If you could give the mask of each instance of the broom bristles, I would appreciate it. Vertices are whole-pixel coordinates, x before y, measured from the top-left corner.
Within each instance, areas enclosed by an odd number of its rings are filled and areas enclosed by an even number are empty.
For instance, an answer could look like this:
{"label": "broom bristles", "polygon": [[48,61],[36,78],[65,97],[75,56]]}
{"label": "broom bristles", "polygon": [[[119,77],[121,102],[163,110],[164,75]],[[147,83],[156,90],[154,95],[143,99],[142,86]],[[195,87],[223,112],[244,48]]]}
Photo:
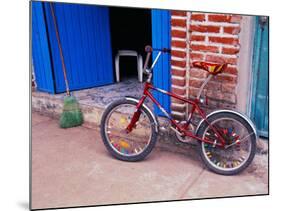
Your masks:
{"label": "broom bristles", "polygon": [[79,105],[76,99],[72,96],[67,96],[66,98],[65,96],[64,102],[63,111],[60,118],[60,127],[63,128],[68,128],[82,125],[83,123],[83,115],[79,107]]}

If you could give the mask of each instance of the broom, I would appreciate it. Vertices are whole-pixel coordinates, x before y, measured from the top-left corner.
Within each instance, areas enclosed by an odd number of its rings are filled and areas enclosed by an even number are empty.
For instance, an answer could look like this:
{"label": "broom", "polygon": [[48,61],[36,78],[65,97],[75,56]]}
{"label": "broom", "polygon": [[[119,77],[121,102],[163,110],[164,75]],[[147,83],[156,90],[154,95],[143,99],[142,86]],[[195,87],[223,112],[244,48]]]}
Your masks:
{"label": "broom", "polygon": [[66,89],[66,95],[67,95],[64,99],[63,111],[60,117],[60,127],[63,128],[68,128],[78,126],[83,124],[83,116],[78,103],[75,97],[70,94],[69,86],[67,78],[66,69],[60,40],[58,30],[56,18],[54,13],[53,4],[54,3],[50,3],[51,12],[54,24],[56,35],[56,37],[58,44],[62,66],[63,73]]}

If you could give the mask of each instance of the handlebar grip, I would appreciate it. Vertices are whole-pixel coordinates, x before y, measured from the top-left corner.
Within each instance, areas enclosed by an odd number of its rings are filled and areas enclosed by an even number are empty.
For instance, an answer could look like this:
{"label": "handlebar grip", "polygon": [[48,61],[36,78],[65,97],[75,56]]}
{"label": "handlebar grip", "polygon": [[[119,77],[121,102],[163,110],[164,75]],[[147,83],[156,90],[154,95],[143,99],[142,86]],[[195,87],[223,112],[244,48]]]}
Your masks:
{"label": "handlebar grip", "polygon": [[145,45],[145,52],[148,52],[146,53],[151,52],[153,51],[153,50],[151,46],[147,45],[146,47]]}
{"label": "handlebar grip", "polygon": [[164,53],[170,53],[171,51],[171,49],[165,48],[159,49],[155,48],[153,49],[150,45],[146,45],[148,46],[145,46],[145,52],[148,52],[146,53],[156,51],[160,51]]}

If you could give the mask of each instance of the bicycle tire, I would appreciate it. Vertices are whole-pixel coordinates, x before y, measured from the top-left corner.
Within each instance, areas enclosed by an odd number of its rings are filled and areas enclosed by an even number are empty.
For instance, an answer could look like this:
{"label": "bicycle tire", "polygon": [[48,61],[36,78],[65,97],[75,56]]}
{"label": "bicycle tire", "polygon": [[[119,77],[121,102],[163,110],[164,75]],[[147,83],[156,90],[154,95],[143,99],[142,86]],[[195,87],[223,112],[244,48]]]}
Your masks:
{"label": "bicycle tire", "polygon": [[[240,166],[231,170],[224,170],[213,164],[208,157],[204,149],[204,142],[201,142],[201,144],[199,144],[199,151],[201,159],[208,169],[218,174],[225,175],[233,175],[238,174],[244,170],[250,165],[254,158],[256,151],[256,141],[255,128],[244,118],[237,114],[230,112],[222,111],[209,116],[206,120],[211,124],[216,120],[220,118],[226,118],[233,119],[241,123],[247,129],[250,134],[254,134],[250,136],[250,138],[251,148],[250,153],[246,161]],[[201,138],[203,137],[204,133],[208,127],[208,124],[204,121],[199,127],[197,131],[197,136]]]}

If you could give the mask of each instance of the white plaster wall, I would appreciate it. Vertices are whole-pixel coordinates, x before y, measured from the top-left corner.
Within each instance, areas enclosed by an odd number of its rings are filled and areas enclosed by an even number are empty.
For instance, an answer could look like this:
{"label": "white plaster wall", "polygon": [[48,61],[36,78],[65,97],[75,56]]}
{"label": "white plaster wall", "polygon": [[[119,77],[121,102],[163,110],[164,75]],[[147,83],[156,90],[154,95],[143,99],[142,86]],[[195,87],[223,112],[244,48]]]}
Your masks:
{"label": "white plaster wall", "polygon": [[249,115],[249,111],[251,94],[252,72],[252,58],[253,54],[254,34],[254,24],[255,16],[243,16],[241,25],[240,40],[240,49],[238,63],[238,73],[237,96],[237,110]]}

